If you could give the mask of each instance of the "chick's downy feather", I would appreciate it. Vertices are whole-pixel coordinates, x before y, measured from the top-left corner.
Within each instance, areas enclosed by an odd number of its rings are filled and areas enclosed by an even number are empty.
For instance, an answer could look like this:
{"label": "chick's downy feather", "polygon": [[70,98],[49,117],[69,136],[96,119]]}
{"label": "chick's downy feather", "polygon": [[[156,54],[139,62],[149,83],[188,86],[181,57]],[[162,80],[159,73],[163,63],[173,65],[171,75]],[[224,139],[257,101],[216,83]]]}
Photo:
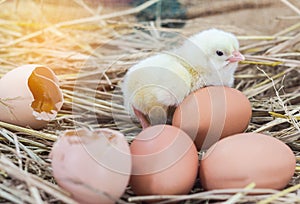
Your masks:
{"label": "chick's downy feather", "polygon": [[125,77],[122,85],[122,89],[124,97],[124,104],[126,109],[130,111],[131,115],[134,115],[133,106],[149,117],[154,114],[160,115],[152,122],[161,123],[165,116],[155,112],[156,108],[166,111],[168,107],[179,104],[190,91],[192,87],[192,79],[188,71],[173,57],[167,54],[160,54],[146,59],[129,69]]}
{"label": "chick's downy feather", "polygon": [[122,88],[124,99],[124,106],[133,117],[137,110],[146,116],[151,120],[151,124],[156,124],[165,123],[167,110],[169,106],[177,106],[191,92],[205,86],[214,85],[219,85],[232,86],[234,81],[233,75],[237,67],[238,62],[244,59],[242,55],[238,52],[239,44],[235,36],[230,33],[215,29],[210,29],[201,32],[187,39],[179,48],[150,57],[140,62],[129,69],[125,76],[122,84]]}

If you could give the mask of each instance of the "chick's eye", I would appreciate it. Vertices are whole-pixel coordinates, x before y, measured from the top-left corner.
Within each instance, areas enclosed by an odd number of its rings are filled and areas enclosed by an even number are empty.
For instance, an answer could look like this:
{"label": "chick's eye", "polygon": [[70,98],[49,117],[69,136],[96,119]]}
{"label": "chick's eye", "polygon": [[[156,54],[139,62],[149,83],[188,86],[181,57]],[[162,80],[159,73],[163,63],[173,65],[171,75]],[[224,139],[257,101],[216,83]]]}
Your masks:
{"label": "chick's eye", "polygon": [[223,56],[225,54],[221,51],[217,50],[216,53],[218,56]]}

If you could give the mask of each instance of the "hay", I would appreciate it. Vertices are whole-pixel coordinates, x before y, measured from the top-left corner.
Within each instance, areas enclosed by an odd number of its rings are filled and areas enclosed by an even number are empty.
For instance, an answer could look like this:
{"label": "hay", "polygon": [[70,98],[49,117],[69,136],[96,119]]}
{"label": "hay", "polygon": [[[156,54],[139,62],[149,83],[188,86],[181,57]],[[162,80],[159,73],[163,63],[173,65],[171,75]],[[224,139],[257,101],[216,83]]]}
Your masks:
{"label": "hay", "polygon": [[[139,126],[131,122],[123,108],[119,83],[129,67],[144,58],[167,48],[171,48],[195,31],[195,27],[199,27],[195,19],[186,19],[186,29],[161,28],[150,22],[138,23],[132,15],[148,7],[158,0],[152,0],[135,8],[121,9],[114,13],[99,6],[96,13],[85,1],[74,1],[77,7],[69,13],[67,5],[63,11],[69,14],[65,19],[53,19],[53,14],[46,9],[56,5],[31,0],[17,1],[9,1],[1,0],[0,5],[0,52],[1,76],[15,67],[29,63],[43,64],[53,69],[60,79],[65,99],[65,103],[56,120],[52,122],[45,128],[39,131],[0,122],[0,202],[24,203],[75,203],[68,194],[56,185],[52,175],[48,156],[52,146],[61,131],[83,126],[88,128],[105,127],[121,130],[130,142],[140,130]],[[244,92],[251,102],[253,109],[253,116],[247,131],[261,132],[280,139],[291,147],[297,157],[298,164],[295,174],[288,187],[282,191],[266,189],[254,189],[251,185],[243,189],[216,190],[205,192],[196,185],[190,195],[176,196],[147,196],[137,197],[128,189],[120,202],[136,202],[163,199],[162,203],[180,201],[184,203],[205,202],[210,200],[245,203],[293,203],[300,202],[299,192],[300,170],[300,128],[299,124],[300,110],[300,68],[299,40],[300,23],[296,23],[273,35],[261,35],[257,36],[239,35],[242,50],[247,60],[241,63],[236,73],[235,87]],[[239,34],[238,28],[224,25],[215,25],[203,20],[203,27],[214,26],[223,28]],[[285,0],[284,3],[299,15],[299,9],[289,2]],[[82,16],[71,18],[70,14],[79,15],[78,11]],[[164,19],[171,22],[176,20]]]}

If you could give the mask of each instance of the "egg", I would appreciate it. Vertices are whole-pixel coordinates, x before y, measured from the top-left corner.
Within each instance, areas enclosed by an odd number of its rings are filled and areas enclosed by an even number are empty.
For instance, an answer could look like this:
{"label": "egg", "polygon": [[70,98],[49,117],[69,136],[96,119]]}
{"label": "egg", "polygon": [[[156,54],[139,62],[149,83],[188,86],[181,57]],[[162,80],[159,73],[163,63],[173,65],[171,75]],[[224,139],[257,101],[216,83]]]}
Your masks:
{"label": "egg", "polygon": [[52,70],[42,65],[28,64],[30,65],[24,65],[12,70],[4,75],[0,80],[0,121],[10,123],[21,126],[28,126],[35,129],[39,129],[45,126],[50,121],[54,119],[61,108],[63,104],[63,95],[58,83],[58,79]]}
{"label": "egg", "polygon": [[239,91],[233,88],[222,86],[211,86],[209,87],[202,88],[188,95],[176,109],[173,116],[172,125],[180,128],[186,132],[194,141],[198,150],[203,150],[207,149],[221,138],[223,138],[238,133],[244,132],[248,125],[252,115],[251,104],[245,95]]}
{"label": "egg", "polygon": [[187,134],[178,128],[167,125],[155,125],[147,128],[137,135],[130,147],[133,165],[132,170],[132,175],[130,180],[130,184],[135,194],[139,195],[168,194],[166,195],[186,194],[191,190],[195,182],[198,170],[198,154],[196,148],[191,139]]}
{"label": "egg", "polygon": [[256,188],[268,188],[280,190],[286,186],[292,177],[294,173],[296,165],[296,160],[295,156],[289,147],[284,143],[273,137],[257,133],[241,133],[221,140],[211,147],[205,154],[200,163],[200,176],[203,187],[207,190],[231,188],[243,188],[247,185],[253,182],[256,184]]}
{"label": "egg", "polygon": [[128,143],[120,132],[109,129],[98,129],[93,131],[85,129],[80,129],[76,130],[70,130],[63,133],[59,139],[54,145],[50,155],[54,178],[60,186],[70,193],[73,198],[79,202],[89,204],[115,203],[121,196],[124,192],[129,180],[131,171],[131,157]]}

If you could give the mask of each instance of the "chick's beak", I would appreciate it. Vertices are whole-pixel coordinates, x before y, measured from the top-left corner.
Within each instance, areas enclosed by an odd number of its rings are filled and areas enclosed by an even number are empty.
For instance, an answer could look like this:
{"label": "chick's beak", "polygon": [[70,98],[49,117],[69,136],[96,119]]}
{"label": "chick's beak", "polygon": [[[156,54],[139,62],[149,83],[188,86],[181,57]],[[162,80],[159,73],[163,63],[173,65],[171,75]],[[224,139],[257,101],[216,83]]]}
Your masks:
{"label": "chick's beak", "polygon": [[228,61],[231,63],[233,62],[237,62],[245,60],[245,57],[238,51],[233,51],[232,54],[227,60]]}

